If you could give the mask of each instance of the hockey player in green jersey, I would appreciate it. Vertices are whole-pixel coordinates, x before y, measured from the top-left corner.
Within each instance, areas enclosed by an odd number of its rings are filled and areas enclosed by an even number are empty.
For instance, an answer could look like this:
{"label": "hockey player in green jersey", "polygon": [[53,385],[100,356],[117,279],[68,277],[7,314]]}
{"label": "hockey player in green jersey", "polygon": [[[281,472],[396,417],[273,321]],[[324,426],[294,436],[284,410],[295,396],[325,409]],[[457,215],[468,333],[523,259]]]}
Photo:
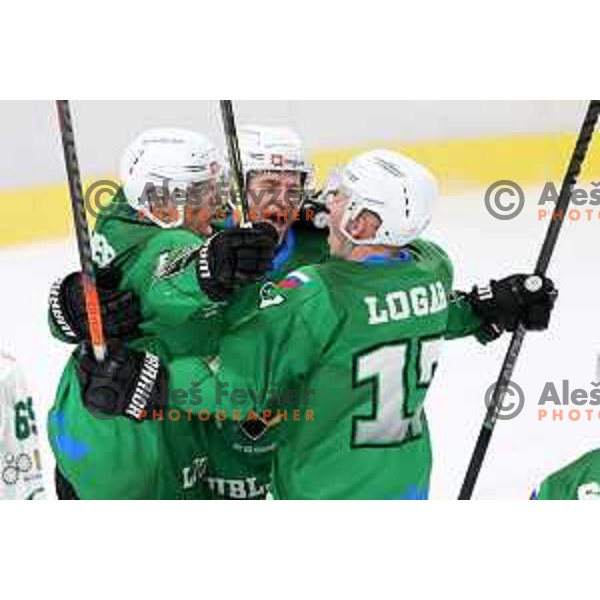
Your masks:
{"label": "hockey player in green jersey", "polygon": [[[159,130],[145,133],[126,151],[122,168],[123,192],[117,196],[116,207],[100,215],[94,236],[97,264],[112,267],[107,273],[112,277],[117,269],[124,274],[116,291],[113,282],[104,277],[107,287],[102,296],[109,337],[134,340],[132,347],[151,351],[167,360],[181,354],[211,356],[217,352],[218,339],[225,322],[239,318],[247,301],[242,294],[228,317],[222,314],[232,290],[211,289],[204,280],[204,290],[199,289],[196,265],[200,247],[212,230],[206,218],[194,218],[216,208],[210,197],[191,210],[189,204],[149,210],[142,196],[149,182],[162,189],[161,173],[170,180],[171,194],[182,175],[180,166],[188,160],[190,172],[217,173],[219,167],[213,146],[191,146],[192,153],[160,158],[156,165],[151,157],[172,138],[182,147],[181,132]],[[263,495],[268,476],[269,457],[263,453],[252,456],[235,451],[218,436],[211,435],[211,454],[215,459],[207,466],[209,423],[194,427],[193,436],[181,433],[186,425],[178,423],[176,445],[180,447],[178,464],[169,462],[171,435],[156,436],[155,429],[171,430],[170,421],[146,429],[118,418],[115,423],[99,421],[91,416],[81,402],[80,381],[71,364],[63,376],[49,423],[51,442],[58,462],[60,489],[84,498],[153,498],[157,492],[163,497],[203,498],[213,489],[216,497],[254,497]],[[242,148],[255,221],[271,216],[277,226],[279,242],[274,261],[274,275],[302,261],[311,263],[324,257],[324,235],[304,229],[296,236],[289,230],[292,219],[281,220],[281,214],[292,215],[286,200],[300,197],[312,171],[296,135],[285,128],[244,128]],[[85,337],[84,310],[76,273],[54,287],[51,299],[51,325],[60,338],[73,342]],[[161,485],[157,485],[157,455],[166,462],[161,468]],[[256,204],[257,198],[276,210],[271,215]],[[131,291],[140,297],[142,312],[139,316]],[[196,481],[198,472],[204,473],[208,486]],[[215,178],[200,187],[215,189]],[[222,230],[223,211],[216,225]],[[166,450],[157,450],[165,437]],[[71,330],[80,323],[79,336]],[[166,475],[171,463],[173,476]]]}
{"label": "hockey player in green jersey", "polygon": [[[232,228],[214,233],[210,219],[219,206],[218,187],[223,167],[219,152],[206,138],[193,132],[175,129],[160,129],[143,132],[125,152],[121,168],[122,189],[113,200],[112,205],[99,216],[93,236],[94,259],[100,268],[98,280],[106,335],[109,340],[128,340],[131,347],[146,352],[136,364],[146,371],[150,383],[157,374],[153,366],[154,355],[169,361],[179,355],[209,356],[215,353],[223,321],[222,307],[238,287],[262,277],[271,264],[276,239],[275,232],[261,227],[244,230]],[[78,348],[65,368],[49,418],[48,430],[57,465],[57,489],[59,496],[87,498],[154,498],[157,489],[160,422],[131,423],[139,417],[139,405],[118,406],[115,411],[127,415],[129,419],[97,419],[83,404],[76,364],[82,350]],[[85,310],[78,273],[73,273],[53,287],[50,298],[50,324],[54,334],[64,341],[76,343],[87,339]],[[112,358],[104,366],[126,361],[112,344]]]}
{"label": "hockey player in green jersey", "polygon": [[546,478],[538,489],[533,492],[532,499],[545,500],[600,500],[600,448],[589,452]]}
{"label": "hockey player in green jersey", "polygon": [[[270,276],[273,281],[278,281],[288,272],[303,265],[321,262],[329,256],[325,232],[314,226],[312,211],[301,212],[303,202],[314,190],[314,169],[307,160],[303,145],[297,134],[287,127],[256,125],[241,126],[238,131],[243,171],[251,221],[267,221],[275,227],[279,236],[279,244]],[[198,422],[187,428],[184,439],[181,424],[175,423],[166,424],[164,439],[169,446],[168,459],[170,463],[169,473],[190,473],[191,465],[205,458],[195,437],[202,438],[206,430],[210,440],[212,474],[209,470],[202,479],[196,478],[193,485],[185,490],[183,497],[193,494],[195,487],[205,485],[213,498],[247,498],[264,497],[270,479],[271,455],[274,445],[271,436],[266,436],[257,443],[235,434],[239,431],[238,426],[225,421],[207,429]],[[227,329],[233,328],[254,312],[258,294],[262,293],[257,286],[247,286],[224,311]],[[233,205],[230,222],[235,222],[240,216]],[[179,476],[179,487],[186,478]]]}
{"label": "hockey player in green jersey", "polygon": [[[331,230],[328,243],[334,259],[319,265],[300,268],[278,284],[264,284],[254,312],[221,338],[218,362],[210,364],[191,358],[176,359],[168,366],[169,386],[162,381],[153,391],[164,400],[189,399],[178,407],[195,414],[199,406],[192,401],[192,389],[201,390],[201,409],[224,414],[232,422],[238,421],[249,438],[259,439],[267,428],[278,437],[273,464],[273,496],[280,499],[359,498],[427,498],[432,457],[423,403],[435,370],[442,340],[472,335],[490,338],[521,323],[528,329],[546,329],[555,295],[551,280],[543,279],[539,287],[525,286],[526,276],[517,275],[491,282],[488,288],[452,294],[452,267],[446,254],[434,244],[418,238],[431,219],[437,188],[429,171],[405,157],[389,151],[373,151],[358,157],[348,165],[330,192]],[[121,373],[121,393],[125,398],[138,379],[136,372]],[[86,376],[92,383],[98,376],[93,363],[86,365]],[[93,401],[93,384],[87,387]]]}
{"label": "hockey player in green jersey", "polygon": [[[319,262],[329,256],[325,232],[311,225],[314,214],[309,210],[305,216],[301,211],[305,198],[314,191],[314,172],[312,164],[308,161],[302,142],[294,131],[286,127],[260,126],[244,126],[239,129],[239,141],[251,222],[267,222],[274,226],[279,236],[279,243],[273,266],[274,280],[299,266]],[[238,213],[235,209],[231,215],[232,221],[237,221]]]}
{"label": "hockey player in green jersey", "polygon": [[[279,241],[270,276],[273,281],[281,279],[287,272],[302,265],[319,262],[327,257],[327,240],[323,232],[312,226],[310,212],[307,221],[299,221],[299,214],[304,198],[313,188],[313,170],[297,133],[285,127],[245,126],[238,129],[239,141],[251,222],[270,222],[277,230]],[[238,427],[227,422],[217,422],[208,427],[197,419],[192,422],[165,421],[162,438],[165,448],[162,472],[162,497],[193,498],[207,491],[209,497],[219,499],[226,498],[245,499],[264,498],[270,477],[271,453],[274,447],[269,435],[256,444],[237,435]],[[239,291],[223,311],[226,330],[236,326],[254,312],[261,286],[253,285]],[[227,225],[234,223],[239,216],[233,206]],[[209,438],[208,452],[204,447],[202,441],[205,435]]]}

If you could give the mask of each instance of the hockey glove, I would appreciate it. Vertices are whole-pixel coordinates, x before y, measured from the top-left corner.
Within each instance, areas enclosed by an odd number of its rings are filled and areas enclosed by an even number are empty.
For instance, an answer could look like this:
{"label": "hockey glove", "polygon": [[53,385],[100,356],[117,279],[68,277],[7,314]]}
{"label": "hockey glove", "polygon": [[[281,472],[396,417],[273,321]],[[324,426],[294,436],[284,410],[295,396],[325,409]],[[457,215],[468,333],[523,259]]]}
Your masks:
{"label": "hockey glove", "polygon": [[474,286],[473,290],[465,296],[477,315],[482,319],[484,330],[494,331],[503,330],[513,332],[520,322],[527,330],[545,330],[548,326],[551,314],[557,295],[557,291],[552,281],[544,276],[516,274],[497,281],[493,280],[486,286]]}
{"label": "hockey glove", "polygon": [[109,344],[107,358],[99,364],[94,357],[89,344],[84,344],[77,365],[84,406],[98,418],[125,416],[134,421],[139,422],[152,417],[154,411],[160,411],[166,407],[168,395],[168,373],[157,356],[146,352],[133,351],[118,343],[114,342]]}
{"label": "hockey glove", "polygon": [[235,227],[218,232],[208,239],[199,252],[197,264],[197,275],[200,287],[211,300],[218,302],[227,300],[238,289],[247,284],[261,280],[272,267],[272,263],[279,237],[274,227],[267,223],[260,223],[248,228]]}
{"label": "hockey glove", "polygon": [[[140,333],[138,327],[142,320],[138,298],[132,291],[124,292],[117,289],[120,278],[119,271],[111,267],[98,270],[97,283],[99,299],[102,313],[104,334],[107,339],[133,339]],[[51,288],[49,300],[50,318],[67,342],[76,343],[89,340],[88,326],[85,302],[82,286],[80,272],[73,272],[64,279],[56,281]]]}

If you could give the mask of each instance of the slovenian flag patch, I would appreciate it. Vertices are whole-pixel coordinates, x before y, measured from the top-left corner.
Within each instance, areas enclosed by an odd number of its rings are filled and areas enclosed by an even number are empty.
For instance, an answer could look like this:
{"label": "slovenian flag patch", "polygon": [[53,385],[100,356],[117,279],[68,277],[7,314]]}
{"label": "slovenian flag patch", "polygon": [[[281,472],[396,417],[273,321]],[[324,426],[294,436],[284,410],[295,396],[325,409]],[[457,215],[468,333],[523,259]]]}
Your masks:
{"label": "slovenian flag patch", "polygon": [[310,281],[309,277],[303,273],[295,271],[287,275],[285,279],[278,283],[278,287],[282,289],[292,289],[300,287],[306,283]]}

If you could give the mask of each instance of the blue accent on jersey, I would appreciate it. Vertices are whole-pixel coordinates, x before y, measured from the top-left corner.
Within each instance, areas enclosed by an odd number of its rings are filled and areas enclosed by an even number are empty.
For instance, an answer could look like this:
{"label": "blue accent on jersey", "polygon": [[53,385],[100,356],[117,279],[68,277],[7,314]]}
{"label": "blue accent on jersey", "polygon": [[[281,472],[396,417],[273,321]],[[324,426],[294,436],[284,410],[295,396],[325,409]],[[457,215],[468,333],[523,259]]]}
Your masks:
{"label": "blue accent on jersey", "polygon": [[283,269],[285,264],[293,253],[295,248],[296,242],[295,234],[292,228],[289,228],[283,241],[278,247],[273,262],[273,266],[271,273],[277,272]]}
{"label": "blue accent on jersey", "polygon": [[55,442],[58,450],[66,455],[70,460],[78,461],[84,458],[89,452],[89,447],[85,443],[75,439],[66,434],[57,434],[55,437]]}
{"label": "blue accent on jersey", "polygon": [[49,418],[51,422],[57,426],[57,428],[63,428],[65,423],[65,415],[63,411],[58,411],[52,414],[51,414]]}
{"label": "blue accent on jersey", "polygon": [[428,490],[420,488],[415,485],[411,485],[405,492],[400,499],[405,500],[428,500]]}
{"label": "blue accent on jersey", "polygon": [[380,264],[383,263],[406,262],[410,260],[411,258],[410,252],[407,250],[401,250],[397,256],[391,256],[383,254],[374,254],[366,257],[360,261],[367,264],[372,263]]}
{"label": "blue accent on jersey", "polygon": [[402,494],[388,498],[391,500],[428,500],[428,490],[420,488],[414,484],[407,488]]}
{"label": "blue accent on jersey", "polygon": [[49,417],[56,426],[59,431],[54,437],[55,442],[58,450],[66,455],[70,460],[78,461],[85,457],[90,452],[90,448],[86,443],[72,437],[64,431],[66,424],[64,411],[59,411]]}
{"label": "blue accent on jersey", "polygon": [[[285,264],[293,253],[296,245],[296,237],[292,228],[289,228],[283,241],[277,248],[273,262],[273,267],[270,273],[276,273],[283,270]],[[225,221],[225,225],[228,229],[235,225],[232,215],[229,215]]]}

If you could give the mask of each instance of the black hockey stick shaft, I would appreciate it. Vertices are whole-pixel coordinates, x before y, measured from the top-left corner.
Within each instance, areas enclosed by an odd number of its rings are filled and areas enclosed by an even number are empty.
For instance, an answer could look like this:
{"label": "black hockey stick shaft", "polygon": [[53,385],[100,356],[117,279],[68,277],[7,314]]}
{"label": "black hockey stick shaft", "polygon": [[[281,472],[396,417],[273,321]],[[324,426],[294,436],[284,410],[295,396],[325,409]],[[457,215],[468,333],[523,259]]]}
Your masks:
{"label": "black hockey stick shaft", "polygon": [[234,112],[232,100],[221,100],[220,105],[230,164],[239,197],[237,203],[241,212],[240,217],[242,226],[249,223],[249,211],[245,187],[245,183],[242,164]]}
{"label": "black hockey stick shaft", "polygon": [[[572,193],[588,151],[600,113],[600,100],[592,100],[589,104],[563,181],[559,195],[536,265],[534,273],[538,275],[545,275],[556,245],[570,202]],[[523,326],[519,325],[513,334],[495,386],[489,404],[459,495],[459,500],[467,500],[471,498],[484,460],[488,449],[498,416],[498,412],[509,384],[519,355],[526,332]]]}
{"label": "black hockey stick shaft", "polygon": [[67,100],[57,100],[56,105],[58,113],[65,164],[69,186],[74,223],[82,272],[82,283],[91,342],[96,360],[102,361],[106,354],[106,344],[103,331],[101,310],[98,296],[94,266],[91,247],[89,230],[84,200],[79,165],[76,150],[74,133],[69,103]]}

